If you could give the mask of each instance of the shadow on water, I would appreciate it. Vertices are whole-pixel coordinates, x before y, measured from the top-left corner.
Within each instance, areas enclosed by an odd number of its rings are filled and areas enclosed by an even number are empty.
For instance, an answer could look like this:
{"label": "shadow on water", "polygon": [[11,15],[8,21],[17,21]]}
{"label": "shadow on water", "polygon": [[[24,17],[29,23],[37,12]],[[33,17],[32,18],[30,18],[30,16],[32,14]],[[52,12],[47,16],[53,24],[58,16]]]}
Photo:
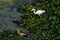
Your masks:
{"label": "shadow on water", "polygon": [[17,21],[11,21],[14,23],[19,26],[20,25],[19,21],[15,20]]}

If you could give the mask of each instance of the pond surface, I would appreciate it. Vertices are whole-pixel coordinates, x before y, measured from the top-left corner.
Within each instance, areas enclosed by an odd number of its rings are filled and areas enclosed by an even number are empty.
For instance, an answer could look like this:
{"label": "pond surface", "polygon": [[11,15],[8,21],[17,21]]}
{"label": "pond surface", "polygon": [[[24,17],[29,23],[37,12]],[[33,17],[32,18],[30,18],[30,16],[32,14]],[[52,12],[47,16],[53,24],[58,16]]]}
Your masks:
{"label": "pond surface", "polygon": [[15,23],[11,22],[17,20],[19,21],[20,19],[20,15],[21,17],[22,13],[19,13],[17,10],[17,6],[22,5],[24,4],[22,3],[27,3],[26,4],[28,3],[35,2],[35,0],[26,0],[23,2],[22,1],[18,2],[19,1],[9,4],[5,2],[4,4],[4,2],[1,4],[0,5],[1,6],[3,7],[0,7],[0,29],[9,29],[14,30],[18,28],[18,27]]}

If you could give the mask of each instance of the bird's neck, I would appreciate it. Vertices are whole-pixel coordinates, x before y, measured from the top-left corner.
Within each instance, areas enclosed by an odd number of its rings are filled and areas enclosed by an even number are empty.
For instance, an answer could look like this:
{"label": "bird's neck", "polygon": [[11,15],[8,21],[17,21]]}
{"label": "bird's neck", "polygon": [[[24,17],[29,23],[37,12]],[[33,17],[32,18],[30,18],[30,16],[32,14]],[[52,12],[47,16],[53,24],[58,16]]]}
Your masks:
{"label": "bird's neck", "polygon": [[37,13],[35,11],[34,9],[34,13]]}

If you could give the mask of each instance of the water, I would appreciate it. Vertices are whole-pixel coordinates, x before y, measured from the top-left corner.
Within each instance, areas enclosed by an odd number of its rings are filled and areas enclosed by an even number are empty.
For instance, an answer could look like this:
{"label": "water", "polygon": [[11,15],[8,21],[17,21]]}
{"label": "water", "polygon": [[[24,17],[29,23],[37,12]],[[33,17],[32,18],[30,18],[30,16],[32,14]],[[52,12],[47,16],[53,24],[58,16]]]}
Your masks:
{"label": "water", "polygon": [[34,0],[28,0],[30,1],[26,0],[24,1],[19,1],[21,2],[18,1],[11,4],[5,3],[7,2],[0,4],[0,6],[4,6],[1,8],[0,9],[0,29],[6,29],[15,30],[19,27],[14,23],[12,21],[18,20],[18,22],[21,18],[19,17],[23,14],[21,12],[20,14],[17,10],[17,6],[18,6],[29,3],[34,2],[36,1]]}
{"label": "water", "polygon": [[0,19],[0,25],[1,23],[0,28],[5,28],[3,29],[7,28],[11,29],[9,28],[13,29],[12,28],[14,29],[17,28],[17,25],[12,22],[12,21],[16,20],[20,20],[20,17],[21,13],[18,13],[14,7],[14,10],[12,12],[10,8],[5,8],[1,10],[0,11],[0,16],[1,14]]}

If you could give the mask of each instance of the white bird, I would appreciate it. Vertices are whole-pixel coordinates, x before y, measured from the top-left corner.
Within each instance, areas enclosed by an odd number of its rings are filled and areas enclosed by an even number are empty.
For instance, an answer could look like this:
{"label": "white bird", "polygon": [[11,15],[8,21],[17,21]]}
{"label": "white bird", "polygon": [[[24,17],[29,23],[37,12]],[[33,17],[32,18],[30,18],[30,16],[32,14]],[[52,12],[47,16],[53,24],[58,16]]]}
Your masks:
{"label": "white bird", "polygon": [[36,11],[33,7],[32,12],[33,10],[34,14],[38,14],[40,17],[40,13],[41,14],[45,12],[45,10],[38,10]]}

